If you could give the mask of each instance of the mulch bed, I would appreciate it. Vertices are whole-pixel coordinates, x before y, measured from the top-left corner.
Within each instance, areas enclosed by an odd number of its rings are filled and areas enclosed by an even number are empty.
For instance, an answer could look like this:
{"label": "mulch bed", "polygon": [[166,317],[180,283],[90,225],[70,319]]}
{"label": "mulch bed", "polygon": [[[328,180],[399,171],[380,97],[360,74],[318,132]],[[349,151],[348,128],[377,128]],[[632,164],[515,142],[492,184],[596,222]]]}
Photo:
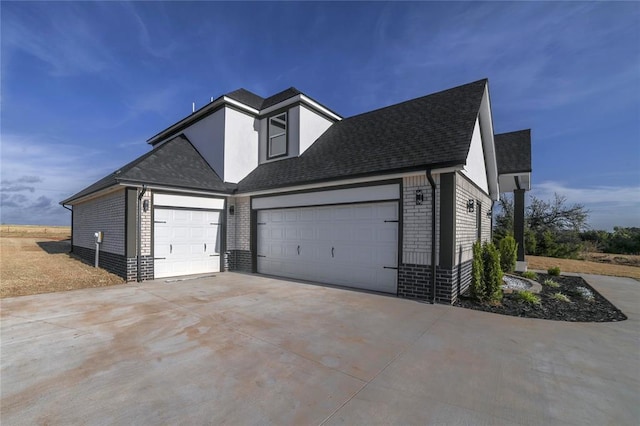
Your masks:
{"label": "mulch bed", "polygon": [[[541,303],[537,305],[528,303],[518,299],[516,293],[504,294],[503,299],[499,305],[494,305],[478,302],[465,295],[461,296],[454,304],[455,306],[513,316],[575,322],[607,322],[622,321],[627,319],[626,315],[617,308],[595,290],[580,277],[572,276],[551,276],[539,273],[537,281],[542,285],[542,291],[538,294]],[[576,288],[583,287],[589,289],[593,295],[593,299],[589,300],[582,296]],[[569,298],[571,302],[566,302],[555,299],[553,295],[560,292]],[[551,279],[558,283],[560,287],[554,288],[544,285],[545,279]]]}

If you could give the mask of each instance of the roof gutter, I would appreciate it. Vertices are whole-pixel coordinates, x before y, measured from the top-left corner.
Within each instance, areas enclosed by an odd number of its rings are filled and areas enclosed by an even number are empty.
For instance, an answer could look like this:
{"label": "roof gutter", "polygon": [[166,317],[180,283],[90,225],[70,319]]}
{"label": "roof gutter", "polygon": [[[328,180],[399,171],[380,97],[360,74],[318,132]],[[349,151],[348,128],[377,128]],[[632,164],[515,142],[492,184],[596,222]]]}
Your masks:
{"label": "roof gutter", "polygon": [[436,304],[436,185],[432,175],[432,170],[427,168],[426,175],[431,187],[431,270],[431,303]]}
{"label": "roof gutter", "polygon": [[71,241],[69,253],[72,253],[73,251],[73,209],[69,207],[67,207],[64,203],[60,203],[62,207],[63,207],[71,212],[71,236],[70,234]]}

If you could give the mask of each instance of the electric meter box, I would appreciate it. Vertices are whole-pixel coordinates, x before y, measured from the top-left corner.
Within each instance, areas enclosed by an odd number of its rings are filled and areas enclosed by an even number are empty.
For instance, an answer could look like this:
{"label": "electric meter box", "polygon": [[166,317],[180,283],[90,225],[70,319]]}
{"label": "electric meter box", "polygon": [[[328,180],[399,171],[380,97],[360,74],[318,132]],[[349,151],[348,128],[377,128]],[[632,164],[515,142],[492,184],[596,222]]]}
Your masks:
{"label": "electric meter box", "polygon": [[96,243],[102,243],[103,241],[103,232],[101,231],[99,231],[94,233],[94,236],[96,240]]}

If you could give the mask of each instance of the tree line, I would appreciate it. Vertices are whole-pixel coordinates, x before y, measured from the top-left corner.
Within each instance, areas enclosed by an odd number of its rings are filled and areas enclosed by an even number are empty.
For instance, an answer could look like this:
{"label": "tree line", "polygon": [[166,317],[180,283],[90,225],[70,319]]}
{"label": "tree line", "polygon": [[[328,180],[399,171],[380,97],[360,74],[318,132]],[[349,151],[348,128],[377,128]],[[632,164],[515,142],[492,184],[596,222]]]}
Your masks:
{"label": "tree line", "polygon": [[[581,251],[594,251],[621,254],[640,254],[640,227],[615,227],[613,232],[601,230],[591,230],[587,224],[588,212],[582,204],[568,204],[565,197],[554,193],[554,198],[549,202],[532,196],[529,204],[525,210],[525,253],[533,255],[562,258],[576,258]],[[499,212],[495,215],[493,239],[496,243],[504,237],[513,233],[514,213],[513,198],[506,196],[501,196],[499,203]]]}

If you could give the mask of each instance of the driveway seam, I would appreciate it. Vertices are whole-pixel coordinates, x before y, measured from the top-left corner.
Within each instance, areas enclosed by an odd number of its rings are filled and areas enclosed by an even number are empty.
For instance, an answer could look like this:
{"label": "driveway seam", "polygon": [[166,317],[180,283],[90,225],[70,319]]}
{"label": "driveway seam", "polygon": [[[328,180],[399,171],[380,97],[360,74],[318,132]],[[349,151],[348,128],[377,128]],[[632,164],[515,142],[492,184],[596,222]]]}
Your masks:
{"label": "driveway seam", "polygon": [[344,371],[326,365],[314,359],[308,357],[304,355],[283,347],[278,344],[269,341],[265,339],[240,330],[236,328],[232,327],[227,324],[222,324],[222,326],[230,330],[243,336],[251,338],[260,341],[278,349],[292,354],[306,360],[314,363],[328,369],[345,375],[355,379],[362,382],[367,383],[367,381],[361,378],[355,376]]}
{"label": "driveway seam", "polygon": [[437,319],[430,324],[413,342],[407,345],[395,356],[378,372],[369,380],[357,391],[320,423],[319,426],[326,424],[331,418],[364,389],[393,363],[411,347],[415,346],[416,342],[422,338],[435,324],[439,322],[442,315],[439,315]]}

